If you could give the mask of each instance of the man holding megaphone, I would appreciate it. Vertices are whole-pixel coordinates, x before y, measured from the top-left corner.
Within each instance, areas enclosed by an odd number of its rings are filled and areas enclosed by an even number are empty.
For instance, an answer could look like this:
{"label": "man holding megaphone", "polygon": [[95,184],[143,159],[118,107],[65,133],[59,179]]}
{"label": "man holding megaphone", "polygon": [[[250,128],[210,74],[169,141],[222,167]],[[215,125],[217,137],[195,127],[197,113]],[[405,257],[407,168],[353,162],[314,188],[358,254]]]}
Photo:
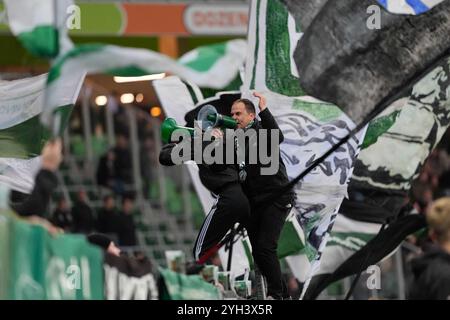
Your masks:
{"label": "man holding megaphone", "polygon": [[[218,114],[212,106],[204,106],[196,119],[202,120],[201,126],[207,136],[213,136],[213,140],[199,140],[196,148],[194,139],[189,139],[195,130],[191,128],[176,127],[190,132],[184,137],[191,141],[186,145],[193,148],[175,150],[179,147],[174,143],[164,146],[160,156],[160,162],[164,165],[175,165],[173,156],[184,150],[184,160],[194,160],[199,166],[200,178],[204,185],[216,195],[216,202],[205,219],[195,244],[194,253],[197,262],[204,262],[200,258],[206,252],[217,245],[237,221],[243,224],[247,229],[252,246],[253,257],[261,272],[267,278],[268,288],[268,295],[275,299],[282,299],[283,289],[280,264],[277,255],[277,247],[280,234],[286,218],[292,207],[294,196],[293,190],[286,192],[276,200],[264,204],[264,199],[288,183],[286,169],[280,155],[279,145],[284,138],[273,116],[267,108],[265,97],[257,92],[252,94],[259,99],[259,121],[256,117],[255,105],[249,99],[239,99],[233,102],[231,109],[231,118]],[[206,164],[203,160],[205,153],[211,146],[220,147],[216,149],[216,155],[221,153],[224,149],[223,158],[219,157],[220,163]],[[226,130],[225,134],[219,127],[236,130]],[[233,153],[229,162],[230,151]],[[171,135],[176,131],[171,130]]]}
{"label": "man holding megaphone", "polygon": [[[161,127],[163,141],[167,143],[163,146],[159,156],[159,161],[162,165],[169,166],[182,163],[179,159],[174,159],[174,154],[180,155],[183,160],[194,160],[198,165],[200,179],[205,187],[214,194],[215,201],[204,221],[198,235],[193,249],[193,253],[196,261],[201,264],[205,262],[209,256],[208,252],[216,251],[220,242],[229,230],[233,228],[236,222],[244,224],[249,219],[250,207],[239,181],[237,166],[233,163],[226,163],[225,159],[213,163],[207,164],[202,157],[205,149],[225,142],[221,139],[223,133],[220,127],[236,128],[236,121],[229,117],[218,114],[214,107],[206,105],[196,118],[201,121],[201,126],[205,134],[210,136],[212,140],[200,141],[200,148],[195,146],[194,128],[190,128],[178,126],[174,120],[169,118],[164,121]],[[181,133],[185,132],[184,140],[176,140],[175,135],[176,130]],[[189,148],[177,150],[180,144],[189,140]],[[193,135],[193,139],[186,139]],[[171,143],[173,137],[176,142]]]}

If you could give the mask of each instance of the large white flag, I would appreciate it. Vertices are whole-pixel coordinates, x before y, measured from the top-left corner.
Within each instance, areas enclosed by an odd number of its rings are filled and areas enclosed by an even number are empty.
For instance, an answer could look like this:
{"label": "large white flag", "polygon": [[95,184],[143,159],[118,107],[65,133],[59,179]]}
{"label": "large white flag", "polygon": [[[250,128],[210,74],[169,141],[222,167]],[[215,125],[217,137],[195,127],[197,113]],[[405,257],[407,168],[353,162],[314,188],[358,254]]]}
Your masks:
{"label": "large white flag", "polygon": [[[153,73],[168,72],[176,75],[201,87],[222,88],[229,84],[237,75],[245,57],[246,47],[244,40],[232,40],[222,45],[217,45],[209,50],[205,47],[199,48],[183,58],[180,63],[165,55],[150,50],[99,44],[88,44],[77,46],[55,60],[50,70],[47,83],[46,106],[42,117],[43,123],[50,125],[53,112],[58,105],[54,99],[55,93],[73,84],[68,83],[67,79],[82,78],[87,74],[103,73],[124,76],[140,76]],[[199,59],[203,52],[207,57],[207,63],[202,65]]]}
{"label": "large white flag", "polygon": [[[302,34],[294,19],[279,0],[253,0],[251,4],[249,23],[248,42],[249,50],[246,62],[245,78],[242,90],[244,94],[250,90],[261,91],[267,98],[267,104],[283,132],[285,139],[281,147],[281,153],[290,179],[294,178],[304,171],[313,161],[321,156],[354,128],[356,124],[336,106],[305,95],[299,84],[299,77],[293,56],[296,45]],[[308,286],[308,280],[319,267],[321,255],[333,226],[340,205],[346,195],[347,186],[365,131],[364,129],[339,148],[299,182],[294,189],[297,195],[295,207],[296,217],[303,230],[305,242],[303,249],[299,252],[303,257],[304,264],[302,272],[306,274],[301,280],[306,281],[304,288]]]}
{"label": "large white flag", "polygon": [[[381,222],[383,217],[382,209],[389,210],[393,217],[398,214],[411,187],[411,183],[419,174],[421,169],[429,155],[439,142],[450,125],[450,57],[443,60],[399,99],[387,108],[378,116],[370,122],[361,152],[356,162],[354,173],[350,181],[350,191],[358,191],[359,205],[366,204],[367,207],[376,202],[375,193],[381,192],[380,212]],[[342,213],[350,215],[353,219],[339,215],[326,247],[322,256],[322,263],[316,275],[328,274],[332,273],[344,262],[376,235],[381,227],[381,223],[369,223],[356,220],[364,218],[364,212],[347,212]],[[300,279],[306,277],[302,270],[302,257],[289,257],[288,262],[298,270],[297,275]],[[385,197],[389,197],[389,201],[385,201]]]}
{"label": "large white flag", "polygon": [[[34,177],[40,166],[40,157],[41,149],[50,136],[49,130],[41,124],[39,117],[44,108],[44,94],[46,86],[47,74],[13,81],[0,81],[0,182],[7,184],[12,189],[26,193],[30,193],[34,185]],[[57,109],[64,115],[64,119],[67,119],[77,98],[81,83],[73,86],[67,86],[55,92],[52,98]]]}

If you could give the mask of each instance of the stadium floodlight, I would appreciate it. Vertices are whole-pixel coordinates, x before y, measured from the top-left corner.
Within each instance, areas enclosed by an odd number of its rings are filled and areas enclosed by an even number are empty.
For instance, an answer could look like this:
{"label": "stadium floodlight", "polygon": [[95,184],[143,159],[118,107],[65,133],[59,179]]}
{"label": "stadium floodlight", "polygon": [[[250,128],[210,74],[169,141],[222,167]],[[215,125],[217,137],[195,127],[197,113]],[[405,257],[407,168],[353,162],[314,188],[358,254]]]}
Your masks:
{"label": "stadium floodlight", "polygon": [[155,117],[159,117],[161,115],[162,111],[160,107],[159,106],[155,106],[151,108],[150,111],[151,116]]}
{"label": "stadium floodlight", "polygon": [[135,101],[139,103],[141,103],[144,99],[144,95],[142,93],[138,93],[135,98]]}
{"label": "stadium floodlight", "polygon": [[134,100],[134,95],[131,93],[125,93],[121,95],[120,99],[121,103],[126,104],[132,103]]}
{"label": "stadium floodlight", "polygon": [[102,106],[106,105],[108,100],[106,96],[102,95],[100,95],[95,98],[95,102],[97,106]]}

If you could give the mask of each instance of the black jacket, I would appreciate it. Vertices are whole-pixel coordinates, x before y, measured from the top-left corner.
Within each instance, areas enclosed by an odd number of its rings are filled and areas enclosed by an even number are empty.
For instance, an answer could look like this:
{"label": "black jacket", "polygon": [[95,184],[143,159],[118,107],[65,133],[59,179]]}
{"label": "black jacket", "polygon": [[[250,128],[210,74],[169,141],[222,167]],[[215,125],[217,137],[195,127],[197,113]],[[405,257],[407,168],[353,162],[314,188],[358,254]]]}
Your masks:
{"label": "black jacket", "polygon": [[49,170],[41,169],[35,178],[35,185],[30,195],[26,195],[16,192],[12,192],[11,197],[11,202],[10,204],[11,208],[21,216],[30,216],[35,215],[43,217],[45,216],[52,192],[53,192],[59,183],[55,174]]}
{"label": "black jacket", "polygon": [[[285,166],[281,157],[281,151],[279,157],[279,170],[273,175],[261,175],[261,168],[270,167],[270,164],[261,164],[259,157],[259,148],[258,151],[258,160],[256,164],[249,164],[250,157],[249,156],[250,146],[254,140],[260,148],[259,135],[260,129],[268,129],[267,147],[268,153],[271,149],[271,145],[270,130],[277,129],[279,130],[279,145],[284,141],[284,137],[278,125],[268,108],[258,114],[262,121],[255,120],[253,124],[250,128],[255,130],[256,137],[250,137],[250,141],[246,143],[245,170],[247,172],[247,176],[243,184],[243,188],[249,199],[253,203],[259,203],[269,195],[280,190],[280,187],[285,185],[289,182]],[[284,193],[282,197],[279,198],[281,202],[286,203],[292,201],[295,193],[291,190]]]}
{"label": "black jacket", "polygon": [[120,227],[119,215],[116,211],[115,209],[111,209],[101,208],[98,213],[97,218],[96,224],[96,228],[99,232],[108,234],[109,233],[117,233]]}
{"label": "black jacket", "polygon": [[450,300],[450,254],[435,246],[422,256],[413,260],[411,263],[412,270],[414,278],[409,295],[409,299],[414,300]]}
{"label": "black jacket", "polygon": [[88,234],[93,231],[95,226],[95,222],[93,212],[90,206],[86,202],[77,201],[72,208],[71,214],[73,221],[73,231],[76,233],[83,233]]}
{"label": "black jacket", "polygon": [[[214,193],[218,194],[224,186],[233,183],[238,183],[238,175],[237,170],[235,165],[231,164],[213,164],[209,165],[203,164],[198,164],[199,170],[199,176],[201,181],[206,188]],[[162,165],[169,166],[175,165],[174,164],[171,159],[170,155],[172,151],[176,144],[175,143],[171,143],[163,146],[159,156],[159,161]],[[194,148],[191,149],[191,160],[195,159],[194,158]],[[204,143],[203,147],[204,149],[205,145]]]}
{"label": "black jacket", "polygon": [[97,169],[97,176],[96,174],[98,186],[99,185],[109,187],[111,186],[111,181],[112,181],[117,177],[115,165],[114,161],[112,161],[108,160],[108,158],[107,153],[100,158]]}
{"label": "black jacket", "polygon": [[136,229],[134,221],[132,214],[126,214],[123,212],[119,214],[119,220],[118,241],[120,246],[135,246],[138,244],[136,232]]}

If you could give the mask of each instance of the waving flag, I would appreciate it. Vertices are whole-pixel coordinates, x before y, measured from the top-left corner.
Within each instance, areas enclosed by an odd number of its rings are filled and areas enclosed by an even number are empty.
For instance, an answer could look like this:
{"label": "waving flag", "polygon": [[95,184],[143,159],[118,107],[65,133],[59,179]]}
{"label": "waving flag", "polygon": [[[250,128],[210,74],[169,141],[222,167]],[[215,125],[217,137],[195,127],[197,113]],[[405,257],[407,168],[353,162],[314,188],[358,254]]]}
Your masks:
{"label": "waving flag", "polygon": [[[360,249],[379,232],[382,224],[362,222],[350,219],[339,213],[336,218],[332,231],[330,233],[326,246],[323,250],[320,265],[312,278],[311,285],[307,288],[310,292],[315,290],[317,279],[322,279],[324,275],[332,274],[343,262]],[[304,270],[310,263],[304,254],[295,254],[287,257],[286,260],[290,268],[297,280],[304,283],[307,279],[308,273]]]}
{"label": "waving flag", "polygon": [[54,94],[68,85],[66,79],[73,77],[83,78],[85,74],[104,73],[121,76],[140,76],[160,72],[170,72],[201,87],[218,88],[223,88],[236,77],[243,62],[246,46],[244,40],[231,40],[221,47],[217,46],[209,51],[204,48],[208,58],[205,64],[199,60],[203,48],[197,49],[197,53],[192,53],[192,57],[185,56],[180,63],[162,54],[150,50],[99,44],[89,44],[77,46],[56,59],[50,70],[47,84],[48,88],[46,94],[46,108],[42,116],[43,122],[49,125],[53,111],[58,105],[54,100]]}
{"label": "waving flag", "polygon": [[411,186],[411,181],[418,176],[421,167],[432,150],[438,143],[450,124],[450,58],[446,58],[434,68],[411,89],[406,97],[401,99],[395,104],[386,109],[385,114],[398,113],[391,125],[384,131],[377,133],[376,143],[368,145],[362,150],[357,162],[351,184],[358,188],[368,187],[386,190],[407,192]]}
{"label": "waving flag", "polygon": [[72,47],[72,43],[68,37],[66,27],[66,20],[68,17],[68,10],[73,3],[73,0],[5,0],[6,10],[10,28],[12,32],[29,52],[38,57],[47,58],[54,58]]}
{"label": "waving flag", "polygon": [[[450,1],[443,1],[429,10],[424,14],[410,16],[391,13],[385,10],[381,10],[379,19],[381,23],[376,27],[371,27],[367,8],[377,3],[372,0],[333,1],[329,0],[323,5],[307,27],[298,43],[294,56],[299,76],[299,82],[304,91],[318,99],[336,104],[356,123],[360,123],[364,120],[369,120],[384,108],[388,107],[393,101],[405,95],[417,81],[449,54],[450,42]],[[301,15],[305,13],[300,10],[301,6],[296,6],[297,1],[302,3],[306,0],[296,1],[285,0],[296,19],[301,21]],[[388,1],[387,3],[402,2],[406,1]],[[413,0],[405,2],[411,4]]]}
{"label": "waving flag", "polygon": [[387,10],[392,13],[399,14],[410,14],[417,15],[426,12],[435,6],[444,1],[445,0],[376,0],[381,5]]}
{"label": "waving flag", "polygon": [[[393,184],[394,189],[393,194],[398,191],[399,185],[404,185],[399,188],[405,188],[409,189],[410,180],[416,173],[422,163],[431,150],[428,146],[430,138],[433,142],[436,137],[439,141],[440,136],[433,135],[434,130],[439,127],[432,120],[427,127],[421,130],[421,126],[412,126],[407,124],[411,119],[412,114],[414,113],[418,122],[424,114],[425,110],[429,109],[421,110],[422,104],[416,102],[421,97],[426,97],[429,99],[440,91],[440,97],[447,92],[445,88],[445,82],[446,78],[445,74],[447,67],[445,62],[444,64],[442,59],[439,64],[434,66],[435,70],[426,77],[423,78],[429,83],[423,83],[414,87],[416,93],[412,94],[412,88],[406,85],[404,89],[397,89],[399,94],[398,100],[375,119],[370,122],[367,135],[362,146],[368,150],[378,150],[371,154],[367,154],[367,158],[362,154],[360,159],[365,159],[366,165],[362,166],[358,160],[358,168],[369,168],[376,172],[370,172],[362,173],[360,180],[373,179],[384,179],[386,183],[393,183],[397,179],[397,189]],[[300,38],[299,44],[295,52],[293,60],[298,67],[296,73],[292,72],[298,79],[301,84],[306,83],[306,87],[298,90],[307,91],[314,94],[322,98],[324,94],[335,94],[340,99],[325,99],[329,101],[341,101],[337,104],[343,107],[343,111],[349,115],[355,121],[359,121],[366,117],[372,110],[359,106],[355,101],[351,95],[362,95],[366,96],[366,92],[374,89],[369,87],[376,83],[383,84],[384,78],[378,74],[380,79],[375,79],[373,82],[367,78],[351,81],[352,78],[343,78],[349,75],[345,72],[338,72],[339,68],[346,68],[345,62],[352,64],[361,57],[355,57],[355,59],[346,59],[343,64],[337,58],[332,62],[333,56],[339,56],[339,49],[333,50],[323,50],[315,53],[314,49],[320,48],[322,44],[331,43],[335,40],[330,40],[324,41],[322,32],[329,29],[324,28],[324,22],[331,21],[339,15],[335,15],[334,18],[330,17],[333,6],[352,13],[352,8],[350,4],[338,3],[335,2],[330,4],[325,1],[318,1],[313,4],[301,1],[289,6],[290,1],[284,1],[290,8],[295,7],[310,10],[312,16],[316,16],[321,11],[322,24],[317,23],[317,19],[301,19],[304,11],[293,12],[296,18],[297,25],[305,26],[306,34],[306,39],[304,33]],[[367,230],[358,226],[365,223],[355,220],[353,222],[355,229],[353,234],[346,234],[345,230],[351,231],[346,228],[345,223],[353,220],[347,219],[343,224],[341,220],[336,224],[337,230],[331,229],[330,238],[331,236],[330,248],[343,248],[338,243],[351,243],[347,252],[354,252],[376,234],[381,225],[378,221],[367,222],[372,226]],[[244,83],[253,88],[257,88],[259,83],[259,88],[267,88],[267,85],[263,84],[265,74],[271,74],[269,68],[257,64],[253,65],[250,63],[253,69],[246,68],[246,75],[253,71],[254,78]],[[419,66],[411,66],[411,68],[422,68],[422,71],[428,62],[433,61],[433,57],[437,57],[441,59],[439,55],[443,53],[447,47],[447,35],[443,44],[435,39],[429,39],[425,46],[432,46],[430,42],[435,41],[439,43],[437,46],[433,46],[433,50],[427,52],[430,56],[426,56],[422,64],[418,63]],[[298,275],[299,281],[307,281],[308,277],[308,270],[312,262],[305,255],[306,250],[295,257],[289,257],[288,261],[296,260],[301,262],[298,270],[302,270]],[[404,153],[401,157],[414,159],[412,164],[401,161],[394,161],[394,157],[393,153],[386,150],[382,152],[380,148],[383,144],[386,138],[397,139],[397,147],[390,146],[388,150],[397,150]],[[270,54],[271,49],[267,49],[264,44],[261,44],[260,37],[265,35],[270,36],[271,31],[266,31],[260,23],[252,29],[256,34],[260,35],[259,41],[254,41],[255,57],[263,53]],[[438,15],[441,19],[440,23],[434,22],[439,30],[437,37],[448,34],[448,20],[448,14],[444,7],[444,12],[433,11],[433,14]],[[346,257],[339,260],[331,252],[331,257],[328,249],[323,248],[324,252],[323,256],[325,260],[325,264],[323,269],[316,269],[319,274],[324,273],[326,269],[334,264],[329,261],[344,261]],[[327,78],[325,86],[318,86],[316,91],[310,90],[311,86],[305,82],[309,79],[313,82]],[[366,28],[356,28],[351,29],[343,24],[342,29],[342,33],[359,30],[363,33],[367,31]],[[390,205],[387,211],[391,208],[397,213],[399,209],[399,196]],[[388,168],[392,166],[396,168],[388,175],[382,171],[387,169],[383,164],[389,157]],[[314,74],[314,68],[322,68],[330,73],[323,77],[318,73]],[[330,65],[330,67],[324,67],[324,64],[317,60],[318,55],[329,56],[324,63]],[[430,34],[428,29],[424,29],[415,36],[428,37]],[[377,60],[379,69],[385,69],[389,63]],[[330,81],[331,77],[337,77],[336,83],[332,83],[333,88],[325,89]],[[353,185],[357,184],[358,175],[355,171],[356,178],[352,182],[350,192],[350,198],[352,196]],[[270,8],[271,12],[275,11],[270,5],[263,2],[257,2],[261,9],[266,5]],[[389,24],[398,23],[395,16],[388,16]],[[361,8],[366,9],[370,1],[362,1]],[[419,134],[420,138],[414,134],[413,130],[418,130],[423,132]],[[410,103],[405,105],[405,100],[401,97],[408,99],[411,95],[411,99]],[[388,34],[385,29],[385,34],[381,33],[386,39],[390,36],[395,36]],[[353,237],[359,246],[351,245]],[[257,21],[264,21],[262,15],[258,16]],[[378,91],[379,97],[387,94],[382,92]],[[429,81],[440,84],[432,86]],[[359,101],[367,101],[359,96]],[[419,43],[415,42],[416,48],[419,48]],[[355,18],[354,23],[361,23]],[[250,20],[250,24],[255,23],[254,20]],[[366,57],[364,61],[372,61]],[[400,176],[396,172],[404,172]],[[362,238],[354,237],[361,234]],[[354,21],[350,19],[341,22]],[[280,50],[280,45],[274,50]],[[367,48],[369,55],[372,51]],[[350,96],[347,101],[345,95]],[[281,73],[286,79],[287,75]],[[280,34],[279,39],[284,38]],[[252,48],[252,42],[248,43]],[[396,53],[398,57],[401,51]],[[304,231],[308,236],[308,230]],[[440,134],[445,131],[439,130]],[[334,27],[333,30],[340,31]],[[303,47],[310,45],[310,48]],[[362,189],[356,188],[359,192]],[[411,111],[412,107],[416,111]],[[400,125],[404,120],[404,125]],[[421,44],[420,48],[425,47]],[[356,70],[349,69],[352,72]],[[398,144],[400,141],[404,144]],[[340,41],[341,37],[336,40]],[[445,122],[440,121],[443,125]],[[419,21],[417,23],[425,23]],[[279,30],[275,29],[279,34]],[[357,45],[361,45],[360,41]],[[289,51],[293,51],[291,47]],[[410,60],[415,62],[418,60]],[[375,181],[374,185],[378,185]],[[371,77],[375,76],[372,73]],[[375,165],[374,161],[378,162]]]}
{"label": "waving flag", "polygon": [[[401,98],[390,106],[379,116],[371,121],[349,185],[349,199],[344,201],[330,239],[323,253],[323,263],[318,271],[308,294],[317,294],[317,288],[329,284],[323,276],[331,274],[363,247],[369,240],[373,239],[384,222],[397,216],[411,187],[411,183],[418,175],[426,159],[439,142],[450,125],[450,58],[447,58],[432,70],[413,87],[408,96]],[[361,271],[361,263],[347,264],[346,275]],[[288,262],[302,270],[301,257],[289,258]],[[304,277],[303,273],[298,277]]]}
{"label": "waving flag", "polygon": [[[216,91],[238,90],[242,83],[240,74],[242,70],[247,48],[246,41],[238,39],[230,41],[203,46],[198,47],[180,57],[177,61],[184,66],[195,71],[207,78],[203,83],[195,78],[188,79],[193,83],[202,88],[213,88],[212,92]],[[222,83],[215,84],[221,77],[225,77]],[[230,73],[234,78],[230,80]]]}
{"label": "waving flag", "polygon": [[[47,74],[13,81],[0,81],[0,182],[7,184],[12,189],[26,193],[30,193],[34,185],[34,177],[40,166],[40,154],[42,148],[50,136],[49,130],[39,122],[39,117],[44,109],[44,96]],[[68,85],[55,92],[52,98],[57,110],[61,111],[67,118],[77,98],[81,84],[70,76]]]}
{"label": "waving flag", "polygon": [[[254,0],[251,5],[249,25],[249,51],[246,64],[244,84],[242,90],[244,95],[250,90],[261,91],[267,98],[267,104],[283,132],[285,139],[281,146],[281,153],[290,179],[294,178],[304,171],[313,161],[321,156],[351,131],[356,125],[339,107],[305,95],[304,91],[299,85],[299,80],[303,75],[298,73],[294,56],[294,51],[298,41],[304,36],[295,20],[279,0]],[[298,253],[302,255],[305,263],[303,270],[307,275],[303,280],[307,282],[319,265],[322,252],[342,201],[347,192],[347,184],[352,172],[354,162],[364,135],[364,130],[352,138],[301,180],[295,187],[296,196],[295,212],[297,220],[301,226],[305,243]]]}
{"label": "waving flag", "polygon": [[[165,55],[149,50],[102,44],[87,44],[74,47],[67,35],[67,22],[69,7],[73,2],[69,0],[60,1],[46,0],[6,0],[6,7],[10,28],[12,32],[30,52],[40,57],[55,58],[49,73],[45,98],[45,108],[41,117],[44,124],[49,127],[53,122],[52,111],[60,105],[55,100],[55,93],[77,85],[82,82],[86,74],[97,73],[106,73],[123,76],[139,76],[159,72],[168,72],[176,75],[201,87],[215,89],[221,89],[234,84],[245,59],[246,51],[246,41],[238,39],[212,45],[200,47],[183,55],[178,62]],[[61,126],[59,117],[55,117],[57,122],[54,126],[56,133]],[[69,80],[76,79],[74,83]]]}
{"label": "waving flag", "polygon": [[[6,2],[10,28],[27,49],[41,57],[54,58],[45,84],[44,76],[39,78],[39,86],[33,80],[14,83],[14,90],[9,91],[5,83],[5,112],[10,112],[11,104],[22,95],[31,97],[32,84],[40,87],[33,92],[39,99],[35,106],[27,106],[28,112],[33,114],[33,120],[18,117],[20,111],[1,119],[4,123],[2,129],[9,129],[4,132],[2,163],[0,167],[3,177],[26,193],[31,189],[33,174],[38,165],[38,155],[51,130],[53,134],[60,134],[64,128],[71,113],[71,107],[77,98],[86,73],[106,73],[125,76],[135,76],[158,72],[170,72],[203,87],[218,89],[224,88],[235,80],[243,63],[246,52],[246,42],[242,40],[234,40],[210,46],[200,47],[182,56],[179,62],[164,55],[148,50],[99,44],[89,44],[73,47],[65,29],[66,25],[65,21],[67,9],[71,1],[49,1],[20,0]],[[16,126],[24,121],[28,124],[36,119],[39,114],[42,124],[36,124],[36,130],[40,129],[39,133],[28,131],[20,132],[15,131]],[[21,133],[22,146],[10,137],[18,138]],[[24,132],[30,135],[26,139]],[[11,177],[22,177],[17,180]],[[24,144],[28,144],[28,151]],[[20,166],[16,159],[20,159]]]}

